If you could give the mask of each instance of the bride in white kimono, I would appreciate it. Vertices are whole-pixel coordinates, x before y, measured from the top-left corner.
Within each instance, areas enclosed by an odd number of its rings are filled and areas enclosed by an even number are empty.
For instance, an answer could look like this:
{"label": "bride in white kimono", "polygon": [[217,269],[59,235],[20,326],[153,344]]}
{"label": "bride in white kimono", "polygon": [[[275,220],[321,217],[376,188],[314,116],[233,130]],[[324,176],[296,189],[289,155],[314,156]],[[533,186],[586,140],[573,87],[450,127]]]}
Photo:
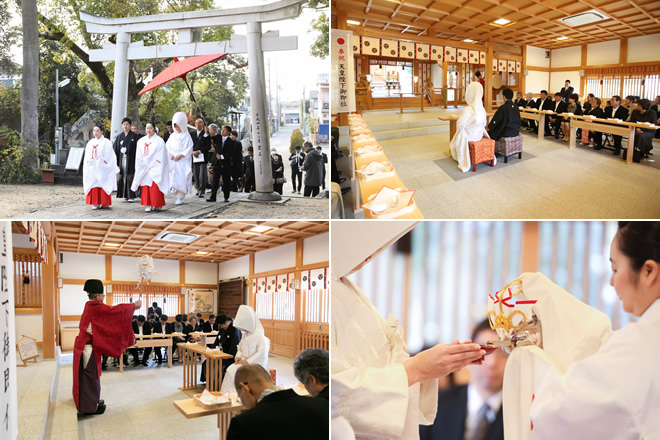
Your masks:
{"label": "bride in white kimono", "polygon": [[465,96],[467,105],[457,122],[456,132],[450,143],[450,151],[453,159],[458,162],[458,167],[461,171],[465,172],[469,171],[471,165],[468,142],[475,142],[480,140],[484,137],[489,138],[486,128],[486,121],[487,117],[482,100],[483,92],[483,88],[479,82],[472,82],[467,86]]}
{"label": "bride in white kimono", "polygon": [[240,340],[235,358],[235,363],[228,367],[225,374],[220,391],[223,393],[227,391],[236,392],[234,381],[236,371],[242,364],[258,364],[268,371],[268,355],[270,343],[269,339],[265,336],[263,327],[258,318],[253,308],[245,305],[240,305],[236,316],[232,325],[241,331],[242,335]]}
{"label": "bride in white kimono", "polygon": [[505,439],[600,439],[635,440],[660,438],[660,357],[657,346],[660,335],[660,222],[620,222],[620,227],[612,243],[610,253],[613,274],[610,281],[627,312],[640,318],[613,333],[606,315],[584,304],[540,274],[523,274],[523,292],[527,299],[538,299],[534,309],[541,322],[543,349],[535,346],[515,348],[508,360],[505,372],[503,398]]}
{"label": "bride in white kimono", "polygon": [[417,223],[404,221],[388,222],[357,222],[347,221],[332,224],[332,271],[331,380],[333,431],[347,421],[358,438],[419,439],[419,424],[429,425],[434,421],[437,409],[438,378],[464,367],[482,356],[484,352],[477,344],[441,344],[411,357],[407,353],[403,333],[398,320],[390,314],[386,321],[365,295],[346,276],[360,268],[374,256],[412,229]]}
{"label": "bride in white kimono", "polygon": [[186,194],[192,192],[192,156],[193,142],[187,128],[187,115],[182,112],[178,112],[173,115],[172,121],[174,130],[167,141],[166,146],[173,164],[170,173],[170,183],[172,191],[176,194],[177,198],[176,205],[182,204]]}

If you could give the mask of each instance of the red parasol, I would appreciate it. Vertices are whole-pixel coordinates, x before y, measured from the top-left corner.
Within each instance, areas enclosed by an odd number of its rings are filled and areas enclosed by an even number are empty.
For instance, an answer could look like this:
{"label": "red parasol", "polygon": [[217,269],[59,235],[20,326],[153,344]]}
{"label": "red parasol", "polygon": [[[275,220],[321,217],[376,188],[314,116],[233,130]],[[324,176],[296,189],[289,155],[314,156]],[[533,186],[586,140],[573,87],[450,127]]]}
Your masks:
{"label": "red parasol", "polygon": [[190,87],[187,82],[186,74],[227,55],[226,52],[221,54],[205,55],[187,58],[180,61],[174,56],[174,63],[169,66],[159,74],[145,87],[137,95],[141,95],[168,82],[178,78],[182,78],[186,84],[190,92],[191,97],[197,108],[202,114],[203,119],[205,119],[203,113],[199,107]]}

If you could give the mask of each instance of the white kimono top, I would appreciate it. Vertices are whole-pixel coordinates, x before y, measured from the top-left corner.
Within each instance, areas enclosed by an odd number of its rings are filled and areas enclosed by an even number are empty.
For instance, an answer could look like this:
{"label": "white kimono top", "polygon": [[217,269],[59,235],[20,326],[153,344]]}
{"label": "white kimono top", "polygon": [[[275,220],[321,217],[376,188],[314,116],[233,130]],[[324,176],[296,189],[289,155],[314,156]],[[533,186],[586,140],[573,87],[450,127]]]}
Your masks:
{"label": "white kimono top", "polygon": [[169,154],[164,141],[155,133],[151,138],[144,136],[138,140],[137,144],[136,155],[135,174],[131,190],[136,192],[139,186],[151,186],[154,181],[163,193],[167,193],[170,187],[169,182],[170,167],[173,163],[169,158]]}
{"label": "white kimono top", "polygon": [[466,101],[467,105],[457,122],[456,132],[450,143],[450,151],[453,159],[458,162],[458,167],[461,171],[466,172],[470,170],[471,165],[468,142],[475,142],[480,140],[484,137],[489,138],[486,128],[486,122],[487,116],[482,102],[483,88],[479,82],[471,82],[466,89]]}
{"label": "white kimono top", "polygon": [[117,165],[115,156],[111,142],[102,135],[99,139],[93,138],[88,142],[85,149],[83,169],[83,183],[85,194],[88,194],[91,189],[97,187],[102,188],[105,193],[109,195],[117,188],[117,183],[116,174],[120,171]]}
{"label": "white kimono top", "polygon": [[344,419],[350,424],[357,438],[382,439],[419,439],[419,424],[428,425],[434,421],[437,410],[438,380],[421,382],[409,387],[407,374],[402,363],[409,357],[398,320],[391,315],[385,320],[356,285],[344,277],[410,230],[416,224],[411,222],[378,222],[368,224],[348,221],[332,225],[333,231],[332,253],[338,255],[333,258],[332,281],[331,387],[333,411],[333,426]]}
{"label": "white kimono top", "polygon": [[170,185],[173,190],[180,191],[184,193],[192,193],[192,161],[193,141],[187,129],[187,116],[182,112],[178,112],[173,116],[172,123],[178,125],[182,130],[181,134],[175,130],[170,136],[167,142],[166,146],[169,153],[174,156],[183,155],[184,157],[178,161],[172,161],[170,176]]}

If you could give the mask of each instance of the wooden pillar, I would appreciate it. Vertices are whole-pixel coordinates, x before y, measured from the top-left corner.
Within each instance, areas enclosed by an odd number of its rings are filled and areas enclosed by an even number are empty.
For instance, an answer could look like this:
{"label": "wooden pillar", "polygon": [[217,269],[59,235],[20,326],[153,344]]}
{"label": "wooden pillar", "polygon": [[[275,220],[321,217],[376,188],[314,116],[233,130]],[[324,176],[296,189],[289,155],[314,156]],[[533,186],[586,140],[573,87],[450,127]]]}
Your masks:
{"label": "wooden pillar", "polygon": [[56,340],[55,336],[56,328],[56,318],[55,301],[57,285],[57,280],[55,268],[55,261],[56,255],[54,251],[54,246],[53,235],[47,240],[47,264],[42,264],[42,308],[43,330],[43,359],[55,359],[55,348]]}
{"label": "wooden pillar", "polygon": [[[581,70],[586,69],[587,61],[587,45],[583,44],[581,47]],[[586,73],[580,77],[580,97],[586,97]]]}
{"label": "wooden pillar", "polygon": [[526,74],[525,76],[524,72],[526,69],[526,45],[525,43],[522,47],[522,61],[521,65],[522,70],[520,73],[520,91],[522,94],[524,99],[526,100]]}
{"label": "wooden pillar", "polygon": [[539,223],[535,221],[526,221],[524,225],[522,243],[522,272],[534,272],[538,271],[539,238]]}
{"label": "wooden pillar", "polygon": [[488,112],[492,111],[492,72],[493,50],[493,42],[492,37],[488,39],[487,46],[488,48],[486,56],[486,62],[484,76],[485,81],[484,92],[485,97],[484,99],[484,103],[486,111]]}
{"label": "wooden pillar", "polygon": [[[249,253],[249,277],[251,281],[254,278],[255,268],[255,253],[251,253],[250,255]],[[248,305],[254,308],[256,308],[256,293],[253,288],[253,290],[249,292],[248,299]]]}
{"label": "wooden pillar", "polygon": [[[622,38],[620,41],[620,53],[619,62],[620,66],[625,66],[627,63],[628,42],[628,38]],[[620,82],[620,89],[618,93],[620,97],[623,95],[624,85],[623,77]]]}
{"label": "wooden pillar", "polygon": [[[302,315],[303,311],[303,297],[301,288],[295,289],[294,330],[295,351],[296,355],[300,352],[302,344],[302,339],[301,341],[304,323]],[[304,242],[303,238],[296,241],[296,259],[295,263],[296,271],[296,278],[302,282],[301,269],[303,265],[304,247]]]}

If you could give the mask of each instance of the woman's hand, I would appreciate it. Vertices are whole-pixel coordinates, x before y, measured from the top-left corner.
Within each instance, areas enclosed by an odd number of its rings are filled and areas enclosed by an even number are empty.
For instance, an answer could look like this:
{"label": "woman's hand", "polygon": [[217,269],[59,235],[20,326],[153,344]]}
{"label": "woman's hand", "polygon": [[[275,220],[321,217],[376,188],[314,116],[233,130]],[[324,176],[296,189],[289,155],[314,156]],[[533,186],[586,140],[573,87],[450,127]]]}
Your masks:
{"label": "woman's hand", "polygon": [[636,131],[638,133],[642,133],[644,132],[640,129],[642,128],[636,128],[635,132]]}
{"label": "woman's hand", "polygon": [[466,366],[485,355],[485,350],[482,350],[478,344],[466,343],[461,344],[456,341],[452,344],[439,344],[427,350],[421,352],[411,358],[406,360],[403,364],[408,376],[408,382],[409,386],[422,381],[441,377],[445,376]]}

